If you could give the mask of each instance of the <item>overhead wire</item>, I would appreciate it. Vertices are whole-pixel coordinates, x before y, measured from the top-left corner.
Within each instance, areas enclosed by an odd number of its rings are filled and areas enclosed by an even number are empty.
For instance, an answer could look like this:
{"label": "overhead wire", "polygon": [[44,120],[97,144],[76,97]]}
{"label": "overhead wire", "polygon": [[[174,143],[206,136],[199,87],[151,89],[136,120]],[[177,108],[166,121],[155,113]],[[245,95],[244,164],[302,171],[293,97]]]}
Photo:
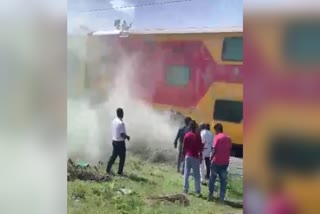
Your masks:
{"label": "overhead wire", "polygon": [[97,12],[101,11],[116,10],[126,9],[133,8],[141,7],[156,6],[175,3],[190,2],[194,0],[171,0],[173,1],[168,1],[158,2],[148,3],[133,5],[129,5],[117,7],[113,7],[103,8],[89,10],[83,11],[79,11],[82,13]]}
{"label": "overhead wire", "polygon": [[[117,7],[112,7],[104,8],[94,9],[83,11],[78,11],[81,13],[86,13],[104,11],[117,10],[133,8],[145,7],[152,6],[156,6],[170,4],[187,2],[195,1],[193,0],[173,0],[169,1],[165,1],[148,3],[146,3],[133,5],[129,5]],[[196,26],[198,27],[192,27],[182,28],[185,30],[197,30],[210,29],[213,27],[201,26],[203,27]],[[147,31],[151,30],[155,30],[153,29],[143,29]],[[238,26],[233,26],[229,28],[235,28]],[[156,29],[159,30],[166,30],[164,29]],[[196,0],[198,1],[200,0]]]}

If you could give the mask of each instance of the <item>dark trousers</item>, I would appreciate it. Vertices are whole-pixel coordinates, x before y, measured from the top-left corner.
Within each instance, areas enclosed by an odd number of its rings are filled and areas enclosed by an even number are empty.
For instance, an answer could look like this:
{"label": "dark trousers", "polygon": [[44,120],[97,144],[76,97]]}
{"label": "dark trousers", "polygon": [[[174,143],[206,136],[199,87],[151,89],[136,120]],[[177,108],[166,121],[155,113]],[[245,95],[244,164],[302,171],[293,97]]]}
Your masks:
{"label": "dark trousers", "polygon": [[[182,143],[179,143],[178,148],[177,164],[177,172],[180,172],[180,168],[182,163],[182,149],[183,151]],[[183,160],[182,174],[185,172],[183,172],[184,170],[184,162]]]}
{"label": "dark trousers", "polygon": [[124,141],[113,141],[112,143],[113,147],[113,151],[111,156],[108,162],[106,171],[108,172],[106,173],[110,173],[112,166],[114,163],[117,157],[119,156],[120,161],[119,162],[118,174],[122,174],[125,162],[126,154],[126,146]]}
{"label": "dark trousers", "polygon": [[206,177],[208,180],[210,176],[210,172],[211,164],[210,157],[205,157],[206,172]]}

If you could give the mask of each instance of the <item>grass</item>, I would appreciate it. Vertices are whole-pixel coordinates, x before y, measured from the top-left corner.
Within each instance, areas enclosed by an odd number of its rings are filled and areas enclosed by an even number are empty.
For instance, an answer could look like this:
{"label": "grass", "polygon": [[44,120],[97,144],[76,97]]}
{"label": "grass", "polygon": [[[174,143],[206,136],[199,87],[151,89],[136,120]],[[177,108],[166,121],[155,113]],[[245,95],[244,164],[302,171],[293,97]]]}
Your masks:
{"label": "grass", "polygon": [[[205,196],[207,196],[208,191],[206,186],[202,186],[203,198],[199,198],[190,194],[186,197],[190,200],[190,206],[185,206],[178,204],[161,203],[156,205],[147,204],[145,199],[149,196],[159,195],[176,194],[182,192],[182,176],[176,172],[174,167],[166,164],[156,164],[144,161],[138,158],[132,157],[128,157],[126,162],[125,171],[129,176],[125,178],[115,176],[112,181],[100,183],[76,180],[68,183],[68,213],[71,214],[152,214],[178,214],[195,213],[220,214],[243,213],[242,208],[234,208],[228,205],[221,205],[214,202],[207,202]],[[227,195],[227,199],[238,200],[242,200],[242,178],[229,176]],[[117,191],[123,188],[133,191],[131,194],[122,194]],[[193,180],[190,176],[190,192],[194,191]],[[116,170],[118,166],[115,164],[112,169]],[[105,168],[100,168],[102,174]]]}

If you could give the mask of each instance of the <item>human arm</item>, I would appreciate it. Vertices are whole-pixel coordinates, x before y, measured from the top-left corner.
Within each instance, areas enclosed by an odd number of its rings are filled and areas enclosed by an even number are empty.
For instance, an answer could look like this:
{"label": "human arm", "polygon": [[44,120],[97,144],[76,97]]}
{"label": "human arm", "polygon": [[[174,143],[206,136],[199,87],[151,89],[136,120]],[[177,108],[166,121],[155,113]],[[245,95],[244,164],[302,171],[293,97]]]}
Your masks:
{"label": "human arm", "polygon": [[125,124],[123,123],[121,123],[119,128],[120,130],[120,136],[124,139],[126,139],[130,141],[130,136],[127,135],[126,132]]}
{"label": "human arm", "polygon": [[177,148],[178,140],[181,134],[181,129],[179,129],[177,133],[176,137],[174,141],[174,148]]}
{"label": "human arm", "polygon": [[200,164],[203,160],[203,151],[202,146],[201,144],[201,149],[199,150],[199,154]]}
{"label": "human arm", "polygon": [[202,131],[200,135],[201,136],[202,150],[202,152],[205,148],[207,144],[205,137],[205,133]]}
{"label": "human arm", "polygon": [[219,142],[218,138],[215,137],[213,141],[213,143],[211,149],[212,149],[211,154],[211,159],[210,157],[211,161],[214,157],[216,153],[219,143]]}
{"label": "human arm", "polygon": [[202,162],[203,158],[203,154],[205,143],[204,145],[202,138],[203,140],[202,135],[199,135],[198,142],[198,151],[200,160],[200,164]]}
{"label": "human arm", "polygon": [[121,137],[130,141],[130,136],[129,136],[125,133],[121,133],[121,135],[120,133]]}

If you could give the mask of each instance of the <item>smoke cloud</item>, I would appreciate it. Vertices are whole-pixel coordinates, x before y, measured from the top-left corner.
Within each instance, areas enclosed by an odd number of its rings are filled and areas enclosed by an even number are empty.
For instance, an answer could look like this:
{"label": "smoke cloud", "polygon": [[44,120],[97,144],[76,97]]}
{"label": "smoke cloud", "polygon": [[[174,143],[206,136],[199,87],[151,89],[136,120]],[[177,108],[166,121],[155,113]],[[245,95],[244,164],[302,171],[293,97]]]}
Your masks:
{"label": "smoke cloud", "polygon": [[[143,93],[152,91],[153,84],[146,84],[149,88],[142,88],[136,80],[137,73],[140,69],[136,69],[142,56],[138,54],[130,55],[122,50],[119,59],[112,67],[107,65],[103,66],[95,64],[94,67],[98,69],[98,73],[107,75],[108,81],[99,87],[103,94],[108,94],[103,101],[97,104],[90,103],[94,96],[97,96],[97,91],[92,90],[86,91],[79,98],[68,98],[68,157],[77,160],[82,160],[94,164],[100,161],[106,162],[112,150],[111,129],[111,123],[116,115],[116,110],[119,106],[124,109],[124,121],[126,125],[127,132],[131,137],[131,141],[127,142],[127,149],[130,155],[141,155],[145,158],[155,161],[169,161],[173,162],[176,152],[172,144],[181,121],[173,120],[168,112],[160,112],[153,108],[151,104],[146,102],[141,99]],[[107,47],[105,41],[101,45],[102,51],[98,51],[93,55],[105,55],[106,52],[113,52]],[[70,50],[75,55],[77,51],[74,48]],[[78,58],[82,60],[86,60],[78,54]],[[153,81],[146,78],[145,81]],[[72,70],[72,65],[68,67]]]}

